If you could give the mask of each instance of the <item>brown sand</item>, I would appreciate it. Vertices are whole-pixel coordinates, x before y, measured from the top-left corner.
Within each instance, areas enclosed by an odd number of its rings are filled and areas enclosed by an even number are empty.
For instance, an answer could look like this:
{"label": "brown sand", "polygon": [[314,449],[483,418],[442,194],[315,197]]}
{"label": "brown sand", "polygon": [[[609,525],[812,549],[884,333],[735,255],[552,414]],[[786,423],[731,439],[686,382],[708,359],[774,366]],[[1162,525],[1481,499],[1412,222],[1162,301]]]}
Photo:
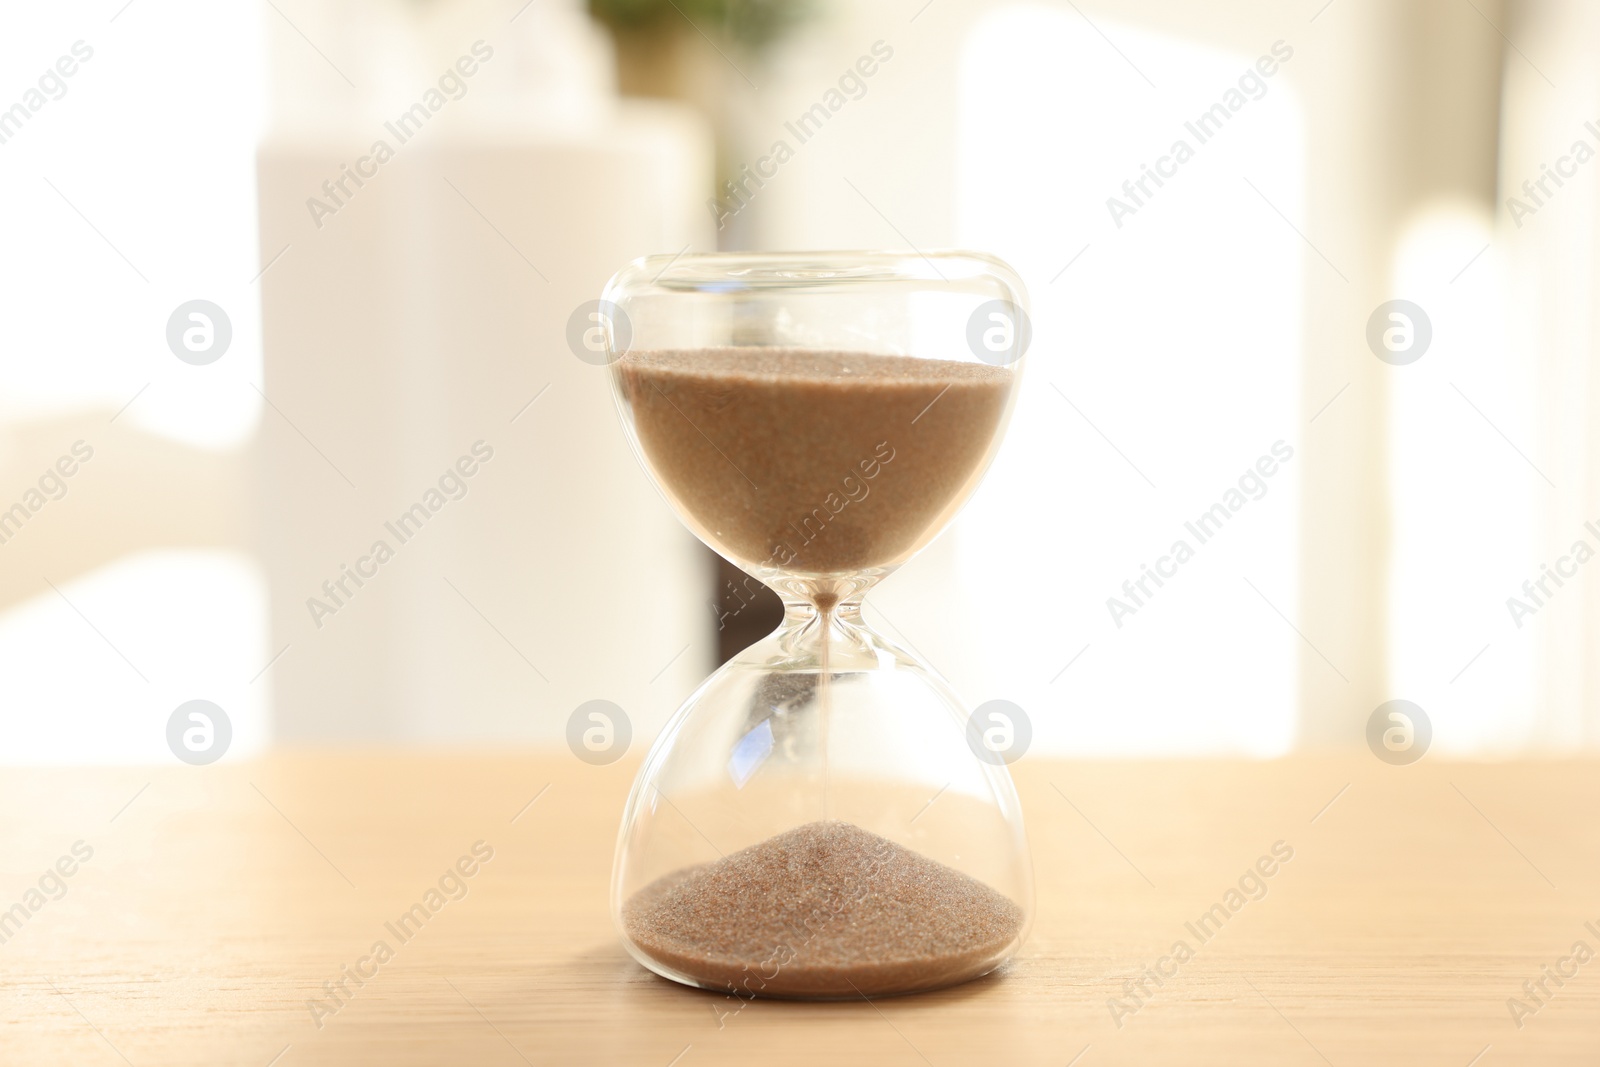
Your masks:
{"label": "brown sand", "polygon": [[799,575],[844,575],[899,564],[939,531],[976,481],[1001,422],[1013,378],[1011,370],[980,364],[906,357],[774,348],[718,348],[627,353],[617,364],[623,391],[633,411],[638,440],[664,488],[714,546],[747,567],[773,567]]}
{"label": "brown sand", "polygon": [[741,996],[852,998],[936,989],[976,977],[995,967],[1021,930],[1022,913],[1013,901],[973,878],[845,821],[809,822],[717,861],[664,876],[629,899],[623,909],[623,925],[635,945],[654,960],[711,988],[727,989]]}

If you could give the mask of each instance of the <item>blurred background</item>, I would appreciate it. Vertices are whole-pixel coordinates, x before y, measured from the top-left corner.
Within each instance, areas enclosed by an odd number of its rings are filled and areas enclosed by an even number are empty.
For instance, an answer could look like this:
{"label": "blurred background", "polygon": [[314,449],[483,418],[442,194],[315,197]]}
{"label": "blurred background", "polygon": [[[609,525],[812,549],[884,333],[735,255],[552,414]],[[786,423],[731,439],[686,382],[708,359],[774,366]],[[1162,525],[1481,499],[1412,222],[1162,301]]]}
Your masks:
{"label": "blurred background", "polygon": [[[227,710],[233,760],[273,745],[558,743],[577,704],[605,698],[625,708],[641,746],[714,664],[776,623],[772,605],[683,531],[627,452],[601,369],[573,356],[568,318],[632,257],[697,249],[979,248],[1011,261],[1030,286],[1035,338],[1010,435],[986,483],[948,533],[872,594],[867,619],[940,670],[972,704],[1003,697],[1028,710],[1039,754],[1257,755],[1361,743],[1374,707],[1401,698],[1426,708],[1440,753],[1481,757],[1593,747],[1600,733],[1600,464],[1595,314],[1600,203],[1600,9],[1582,0],[1058,0],[163,0],[8,6],[0,18],[0,293],[0,763],[164,763],[172,709],[202,698]],[[1196,551],[1160,584],[1136,585],[1182,539]],[[1187,527],[1221,502],[1232,517],[1202,544]],[[392,529],[420,501],[427,519]]]}

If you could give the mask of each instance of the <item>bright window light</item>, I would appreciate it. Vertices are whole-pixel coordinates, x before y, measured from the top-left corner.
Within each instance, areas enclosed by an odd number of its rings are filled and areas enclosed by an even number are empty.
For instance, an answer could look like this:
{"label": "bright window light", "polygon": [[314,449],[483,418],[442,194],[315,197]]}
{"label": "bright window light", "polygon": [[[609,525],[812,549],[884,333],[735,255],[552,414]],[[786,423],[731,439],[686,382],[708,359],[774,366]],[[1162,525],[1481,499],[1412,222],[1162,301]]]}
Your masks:
{"label": "bright window light", "polygon": [[0,764],[56,764],[175,763],[166,741],[167,722],[178,706],[192,700],[209,700],[225,712],[233,734],[223,759],[246,757],[264,746],[270,674],[261,672],[269,660],[265,579],[249,556],[228,551],[174,551],[137,554],[43,593],[0,615],[0,677],[6,678],[6,700],[0,706]]}
{"label": "bright window light", "polygon": [[[0,288],[7,294],[0,323],[0,441],[61,433],[62,454],[82,435],[103,457],[130,428],[190,447],[195,457],[247,445],[260,418],[262,374],[257,277],[264,262],[256,238],[255,150],[262,120],[261,10],[252,4],[177,1],[108,5],[9,4],[0,16],[0,111],[22,101],[28,115],[0,129],[0,193],[11,206],[0,251]],[[164,734],[167,717],[184,700],[209,699],[225,709],[234,729],[228,759],[260,747],[266,732],[265,678],[249,682],[267,661],[265,593],[254,565],[242,552],[174,551],[132,555],[81,575],[43,574],[57,586],[21,603],[0,604],[0,674],[7,682],[0,710],[0,763],[173,762]],[[28,538],[49,537],[62,553],[82,547],[84,565],[122,553],[119,523],[72,522],[71,508],[61,504],[31,523],[25,539],[0,546],[3,566],[30,567]],[[224,309],[233,335],[224,357],[206,366],[184,362],[168,347],[167,323],[181,303],[208,300]],[[0,449],[0,500],[19,500],[39,471],[8,466]],[[187,483],[182,462],[147,474],[166,488]]]}
{"label": "bright window light", "polygon": [[[1032,295],[1035,338],[1016,415],[1002,455],[951,542],[933,553],[960,573],[962,617],[898,578],[886,588],[885,607],[898,618],[919,610],[982,636],[968,642],[929,636],[937,663],[972,701],[1006,697],[1030,711],[1040,752],[1111,754],[1282,754],[1293,742],[1301,643],[1286,619],[1297,619],[1299,456],[1305,428],[1299,410],[1303,272],[1328,270],[1304,248],[1304,117],[1288,82],[1293,50],[1270,39],[1237,54],[1053,7],[1019,6],[993,13],[974,28],[961,69],[959,241],[1000,253],[1024,274]],[[1200,537],[1191,527],[1216,504],[1228,512]],[[1172,553],[1180,541],[1193,553],[1181,563]],[[1158,587],[1145,566],[1170,572]]]}
{"label": "bright window light", "polygon": [[[251,436],[260,410],[261,365],[254,163],[262,103],[258,11],[252,4],[188,2],[130,5],[112,20],[116,7],[88,12],[75,5],[9,5],[0,19],[0,69],[7,71],[0,108],[8,108],[66,57],[73,72],[0,146],[0,196],[27,209],[8,212],[5,239],[0,242],[0,284],[7,296],[0,337],[0,420],[47,417],[94,407],[112,414],[137,395],[122,418],[149,431],[206,447],[234,446]],[[226,357],[209,366],[189,366],[173,356],[166,343],[166,322],[180,303],[206,299],[225,309],[234,335]]]}
{"label": "bright window light", "polygon": [[1533,721],[1534,626],[1515,626],[1506,599],[1523,595],[1522,582],[1540,576],[1540,562],[1554,563],[1573,537],[1536,548],[1533,535],[1542,495],[1554,494],[1535,465],[1534,366],[1509,356],[1503,324],[1504,267],[1489,218],[1480,210],[1442,204],[1420,213],[1404,230],[1395,257],[1393,296],[1423,308],[1433,337],[1421,359],[1389,370],[1392,540],[1389,598],[1392,697],[1417,702],[1429,715],[1439,751],[1459,754],[1525,744]]}

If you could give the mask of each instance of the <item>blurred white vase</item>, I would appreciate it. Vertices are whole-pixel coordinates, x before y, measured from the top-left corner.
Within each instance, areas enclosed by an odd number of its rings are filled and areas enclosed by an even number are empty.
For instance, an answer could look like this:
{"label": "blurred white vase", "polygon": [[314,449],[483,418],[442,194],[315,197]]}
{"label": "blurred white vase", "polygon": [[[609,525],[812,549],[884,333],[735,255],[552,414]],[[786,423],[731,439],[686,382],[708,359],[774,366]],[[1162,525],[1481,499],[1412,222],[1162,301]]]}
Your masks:
{"label": "blurred white vase", "polygon": [[[259,154],[262,261],[275,259],[262,279],[266,413],[259,450],[261,540],[272,604],[273,652],[288,646],[272,669],[275,733],[282,742],[557,740],[576,705],[600,697],[621,705],[642,744],[709,667],[712,646],[702,554],[638,471],[622,440],[602,369],[579,360],[567,346],[568,319],[630,258],[712,241],[703,203],[713,156],[709,130],[692,112],[665,105],[623,104],[599,92],[611,71],[591,64],[542,83],[528,75],[553,48],[572,66],[599,33],[565,4],[537,2],[508,26],[500,5],[464,4],[434,17],[424,38],[398,31],[365,72],[383,79],[342,108],[287,106]],[[492,7],[501,15],[491,32],[475,32],[466,15]],[[397,527],[399,517],[420,503],[427,518]]]}

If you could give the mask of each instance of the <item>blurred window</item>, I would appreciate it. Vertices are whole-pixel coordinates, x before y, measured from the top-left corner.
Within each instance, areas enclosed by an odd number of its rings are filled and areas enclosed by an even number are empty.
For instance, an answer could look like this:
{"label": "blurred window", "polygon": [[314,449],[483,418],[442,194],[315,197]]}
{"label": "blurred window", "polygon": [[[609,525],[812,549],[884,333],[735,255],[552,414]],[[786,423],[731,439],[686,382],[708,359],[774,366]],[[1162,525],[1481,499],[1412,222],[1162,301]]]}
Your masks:
{"label": "blurred window", "polygon": [[[1036,332],[1022,396],[1002,455],[960,531],[960,570],[983,636],[971,650],[979,695],[1004,695],[1033,710],[1040,749],[1112,754],[1282,753],[1294,741],[1298,663],[1338,686],[1339,669],[1306,650],[1295,631],[1301,446],[1300,372],[1304,270],[1334,273],[1301,239],[1306,184],[1303,115],[1282,68],[1295,63],[1292,47],[1267,39],[1239,54],[1058,8],[1029,5],[996,11],[975,26],[961,65],[958,241],[997,252],[1025,273]],[[1196,525],[1218,504],[1229,513],[1216,527]],[[1133,610],[1113,618],[1111,598]],[[1180,541],[1193,553],[1178,563]]]}
{"label": "blurred window", "polygon": [[[0,196],[11,206],[0,251],[0,291],[5,292],[0,381],[0,509],[20,500],[40,476],[37,456],[67,454],[78,438],[97,451],[59,499],[43,506],[0,549],[9,598],[0,602],[1,763],[166,761],[164,725],[177,704],[200,697],[222,705],[233,721],[233,756],[262,743],[268,678],[251,679],[268,661],[264,584],[248,554],[229,548],[121,553],[130,523],[105,518],[106,473],[130,435],[147,434],[210,460],[249,441],[263,408],[256,276],[278,249],[257,249],[254,162],[261,121],[260,10],[252,4],[137,1],[124,5],[9,4],[0,19],[1,109],[13,120],[0,128]],[[175,506],[186,484],[182,449],[166,447],[166,468],[118,467],[115,499],[133,502],[132,525],[182,524],[184,511],[211,507],[203,498]],[[179,305],[200,298],[224,308],[233,335],[225,358],[205,367],[181,362],[167,346],[168,319]]]}

